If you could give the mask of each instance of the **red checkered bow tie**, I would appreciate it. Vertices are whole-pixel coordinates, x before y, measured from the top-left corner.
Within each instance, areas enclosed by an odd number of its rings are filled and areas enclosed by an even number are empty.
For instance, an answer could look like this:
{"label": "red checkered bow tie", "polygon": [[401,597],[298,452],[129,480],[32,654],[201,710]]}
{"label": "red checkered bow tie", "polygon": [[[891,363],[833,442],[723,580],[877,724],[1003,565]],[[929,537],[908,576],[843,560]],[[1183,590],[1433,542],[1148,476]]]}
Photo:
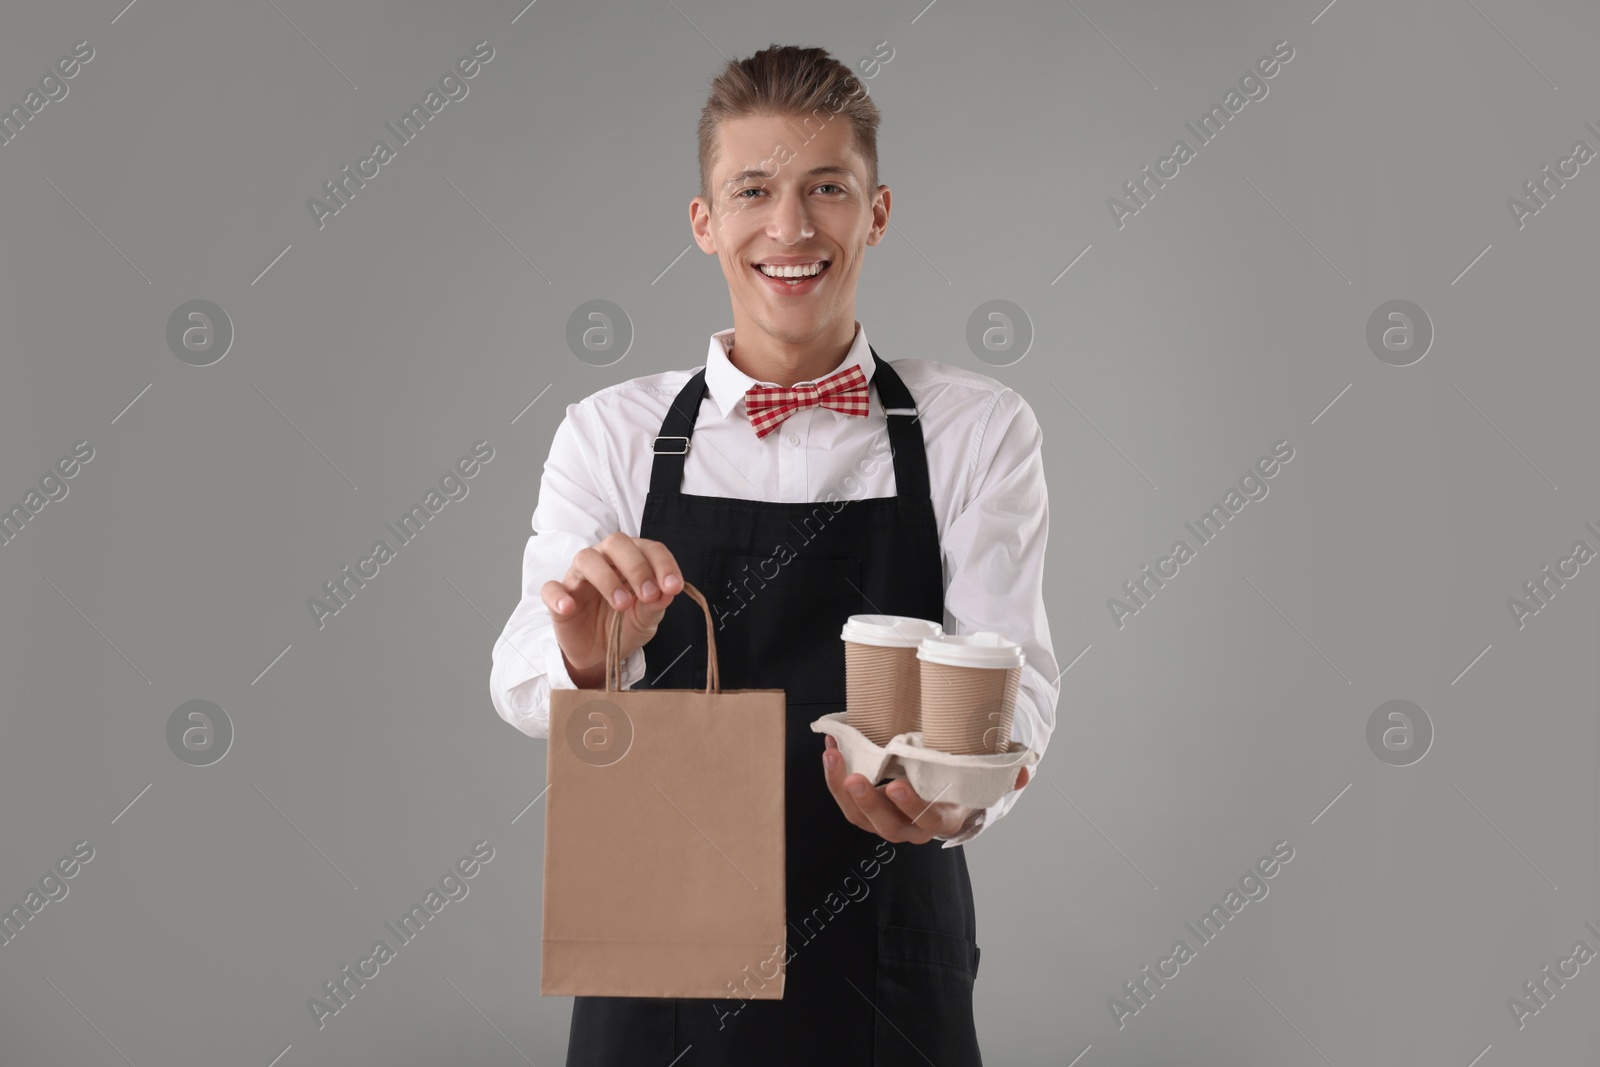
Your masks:
{"label": "red checkered bow tie", "polygon": [[869,413],[869,385],[858,363],[812,383],[801,383],[791,388],[759,385],[752,386],[745,395],[746,410],[759,439],[763,438],[774,430],[797,409],[819,405],[848,415],[865,416]]}

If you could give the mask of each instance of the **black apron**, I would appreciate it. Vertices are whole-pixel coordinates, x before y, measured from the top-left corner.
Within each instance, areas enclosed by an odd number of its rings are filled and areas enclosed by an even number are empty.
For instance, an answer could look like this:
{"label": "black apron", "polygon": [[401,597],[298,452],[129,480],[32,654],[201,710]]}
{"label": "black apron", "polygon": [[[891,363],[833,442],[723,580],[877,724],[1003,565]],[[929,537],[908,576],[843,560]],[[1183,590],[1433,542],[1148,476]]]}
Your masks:
{"label": "black apron", "polygon": [[[722,688],[782,688],[788,700],[785,791],[788,946],[783,999],[746,999],[764,981],[757,966],[730,977],[727,1000],[579,996],[573,1003],[567,1067],[901,1067],[982,1067],[971,1006],[978,961],[973,896],[963,848],[888,842],[849,823],[826,786],[821,758],[825,737],[808,728],[816,718],[845,708],[845,663],[840,629],[853,613],[885,613],[943,622],[943,571],[923,438],[913,399],[897,373],[873,351],[875,388],[883,408],[907,411],[887,416],[897,496],[857,498],[798,504],[681,493],[684,460],[706,390],[704,368],[693,376],[674,400],[661,426],[639,536],[664,543],[713,609]],[[706,663],[705,615],[689,597],[677,595],[645,650],[644,688],[703,689]]]}

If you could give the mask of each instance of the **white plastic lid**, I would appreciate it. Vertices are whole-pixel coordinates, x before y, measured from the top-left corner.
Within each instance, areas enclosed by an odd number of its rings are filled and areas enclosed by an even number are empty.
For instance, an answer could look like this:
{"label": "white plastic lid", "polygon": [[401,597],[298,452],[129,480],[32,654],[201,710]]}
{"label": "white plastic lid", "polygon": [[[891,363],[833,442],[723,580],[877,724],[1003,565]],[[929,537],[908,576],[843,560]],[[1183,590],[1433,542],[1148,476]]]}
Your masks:
{"label": "white plastic lid", "polygon": [[840,638],[853,643],[885,647],[916,647],[925,638],[942,636],[943,630],[939,624],[919,618],[876,614],[864,614],[848,617]]}
{"label": "white plastic lid", "polygon": [[981,631],[966,635],[942,635],[926,639],[919,644],[917,655],[919,659],[955,666],[997,669],[1020,668],[1026,664],[1022,647],[996,632]]}

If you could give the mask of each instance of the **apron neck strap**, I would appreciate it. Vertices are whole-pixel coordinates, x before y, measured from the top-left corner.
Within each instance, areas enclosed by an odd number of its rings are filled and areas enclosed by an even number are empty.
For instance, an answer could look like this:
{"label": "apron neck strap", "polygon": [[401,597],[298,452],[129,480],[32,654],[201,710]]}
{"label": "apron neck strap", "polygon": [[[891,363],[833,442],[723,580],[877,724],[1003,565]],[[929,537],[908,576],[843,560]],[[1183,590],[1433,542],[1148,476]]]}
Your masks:
{"label": "apron neck strap", "polygon": [[[926,500],[930,498],[930,485],[925,446],[915,402],[899,375],[869,346],[874,362],[874,372],[871,383],[877,392],[886,416],[895,472],[897,496],[903,500]],[[653,457],[650,494],[677,497],[681,492],[684,462],[694,430],[695,422],[706,390],[705,371],[703,367],[691,377],[671,403],[661,425],[659,435],[652,444]]]}

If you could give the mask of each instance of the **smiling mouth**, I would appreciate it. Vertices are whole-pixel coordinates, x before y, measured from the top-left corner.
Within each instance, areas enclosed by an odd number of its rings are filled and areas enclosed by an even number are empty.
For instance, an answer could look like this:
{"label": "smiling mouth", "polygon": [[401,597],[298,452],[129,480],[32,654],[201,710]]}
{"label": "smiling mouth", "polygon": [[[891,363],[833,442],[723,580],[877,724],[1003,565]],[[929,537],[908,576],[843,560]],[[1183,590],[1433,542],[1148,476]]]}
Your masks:
{"label": "smiling mouth", "polygon": [[822,260],[812,264],[784,266],[773,266],[753,263],[753,269],[765,278],[786,283],[792,286],[796,286],[805,281],[816,279],[823,275],[831,266],[831,261]]}

